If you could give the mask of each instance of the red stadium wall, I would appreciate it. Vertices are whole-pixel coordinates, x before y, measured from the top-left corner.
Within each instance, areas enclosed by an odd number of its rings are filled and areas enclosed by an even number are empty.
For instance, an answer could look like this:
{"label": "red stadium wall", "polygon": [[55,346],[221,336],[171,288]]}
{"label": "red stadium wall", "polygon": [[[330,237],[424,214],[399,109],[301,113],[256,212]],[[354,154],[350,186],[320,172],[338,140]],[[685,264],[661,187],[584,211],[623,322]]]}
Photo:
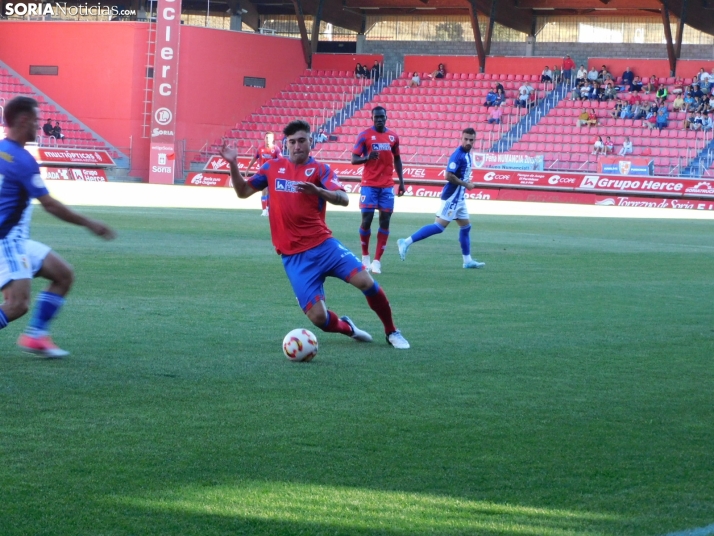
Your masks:
{"label": "red stadium wall", "polygon": [[[140,130],[143,94],[143,77],[146,55],[147,25],[141,23],[87,22],[44,22],[4,21],[0,24],[0,58],[22,76],[113,145],[127,153],[132,135],[137,157],[141,158]],[[43,65],[58,66],[58,76],[45,76],[29,75],[29,65]]]}
{"label": "red stadium wall", "polygon": [[[131,143],[132,174],[144,178],[148,176],[149,139],[141,138],[148,28],[146,23],[1,21],[0,26],[0,59],[69,112],[113,145],[126,153]],[[182,26],[179,56],[178,118],[177,139],[187,139],[187,150],[198,149],[207,141],[212,141],[268,100],[303,72],[306,67],[299,40],[186,26]],[[57,65],[59,76],[29,76],[29,65]],[[243,87],[243,76],[266,77],[266,88]]]}
{"label": "red stadium wall", "polygon": [[706,72],[711,73],[714,69],[714,61],[698,60],[677,60],[677,75],[684,78],[691,78],[700,71],[701,68],[704,68]]}
{"label": "red stadium wall", "polygon": [[[474,56],[404,56],[404,72],[430,73],[436,70],[440,62],[444,64],[447,72],[456,73],[479,73],[478,57]],[[486,73],[491,74],[540,74],[547,64],[551,67],[562,64],[562,58],[548,57],[513,57],[491,56],[486,59]]]}
{"label": "red stadium wall", "polygon": [[315,54],[312,59],[312,69],[323,70],[331,70],[348,71],[353,72],[357,63],[371,67],[375,61],[383,62],[383,55],[379,54]]}
{"label": "red stadium wall", "polygon": [[[269,100],[304,72],[306,66],[300,41],[295,39],[186,26],[182,26],[179,57],[179,78],[177,115],[178,125],[177,139],[187,139],[187,150],[200,149],[206,141],[211,142]],[[266,78],[266,88],[243,87],[244,76]]]}
{"label": "red stadium wall", "polygon": [[670,77],[670,72],[669,61],[665,59],[643,59],[619,58],[615,59],[609,58],[590,58],[588,61],[588,69],[594,66],[599,71],[604,64],[610,73],[615,77],[621,76],[625,71],[628,66],[631,67],[634,74],[641,77],[646,80],[653,75],[657,77]]}

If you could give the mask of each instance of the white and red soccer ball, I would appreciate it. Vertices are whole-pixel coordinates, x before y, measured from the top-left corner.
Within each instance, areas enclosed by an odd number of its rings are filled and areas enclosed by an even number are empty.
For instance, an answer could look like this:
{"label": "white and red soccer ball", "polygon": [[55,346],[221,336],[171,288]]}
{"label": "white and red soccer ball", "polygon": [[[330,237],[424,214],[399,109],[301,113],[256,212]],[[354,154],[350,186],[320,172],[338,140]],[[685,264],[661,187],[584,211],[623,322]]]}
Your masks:
{"label": "white and red soccer ball", "polygon": [[290,361],[301,362],[309,362],[314,358],[318,351],[318,342],[316,337],[310,330],[298,328],[291,331],[286,335],[283,341],[283,351],[285,355]]}

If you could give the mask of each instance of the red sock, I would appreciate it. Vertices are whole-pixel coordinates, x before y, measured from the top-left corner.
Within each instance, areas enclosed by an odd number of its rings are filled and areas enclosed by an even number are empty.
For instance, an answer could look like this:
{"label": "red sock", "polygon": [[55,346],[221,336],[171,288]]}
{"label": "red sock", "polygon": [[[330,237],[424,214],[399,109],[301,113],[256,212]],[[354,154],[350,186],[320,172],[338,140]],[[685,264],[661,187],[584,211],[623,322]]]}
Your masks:
{"label": "red sock", "polygon": [[323,331],[328,332],[340,333],[348,336],[352,336],[352,329],[350,325],[346,322],[341,320],[334,312],[328,310],[328,317],[326,325],[320,327]]}
{"label": "red sock", "polygon": [[397,330],[393,323],[391,307],[386,295],[380,286],[376,293],[365,297],[371,309],[378,315],[384,326],[386,335]]}
{"label": "red sock", "polygon": [[359,229],[360,239],[362,250],[362,256],[369,256],[369,245],[371,234],[371,229],[363,229],[361,226]]}
{"label": "red sock", "polygon": [[375,255],[375,260],[380,260],[383,253],[386,248],[387,243],[389,235],[389,231],[379,228],[377,238],[377,247]]}

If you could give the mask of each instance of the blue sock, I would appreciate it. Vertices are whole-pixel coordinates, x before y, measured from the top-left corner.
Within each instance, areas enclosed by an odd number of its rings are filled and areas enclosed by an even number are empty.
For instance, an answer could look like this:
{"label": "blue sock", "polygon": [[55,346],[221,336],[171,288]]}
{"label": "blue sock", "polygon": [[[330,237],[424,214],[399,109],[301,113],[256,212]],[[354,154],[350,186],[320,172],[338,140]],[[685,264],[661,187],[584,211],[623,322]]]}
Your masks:
{"label": "blue sock", "polygon": [[0,308],[0,329],[2,329],[6,327],[9,323],[9,322],[5,313]]}
{"label": "blue sock", "polygon": [[64,298],[56,294],[46,291],[42,291],[38,296],[32,317],[25,332],[27,334],[35,337],[47,334],[49,323],[54,317],[65,302]]}
{"label": "blue sock", "polygon": [[416,232],[410,237],[413,242],[419,241],[427,238],[433,235],[442,233],[444,231],[444,227],[438,223],[434,223],[423,227]]}
{"label": "blue sock", "polygon": [[378,293],[380,289],[380,287],[376,281],[375,281],[373,286],[363,292],[363,294],[367,297],[373,296],[374,295]]}
{"label": "blue sock", "polygon": [[460,228],[459,235],[459,241],[461,246],[462,254],[465,255],[470,255],[470,235],[471,225],[469,225]]}

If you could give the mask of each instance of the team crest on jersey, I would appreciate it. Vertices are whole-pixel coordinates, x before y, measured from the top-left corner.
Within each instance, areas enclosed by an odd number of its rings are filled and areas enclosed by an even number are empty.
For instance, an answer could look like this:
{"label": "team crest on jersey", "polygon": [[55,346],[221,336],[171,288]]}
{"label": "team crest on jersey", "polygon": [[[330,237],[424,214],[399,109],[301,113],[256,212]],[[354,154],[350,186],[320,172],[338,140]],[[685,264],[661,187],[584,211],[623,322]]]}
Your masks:
{"label": "team crest on jersey", "polygon": [[305,176],[307,177],[311,177],[315,170],[315,168],[310,168],[305,170]]}
{"label": "team crest on jersey", "polygon": [[394,136],[390,135],[389,134],[389,138],[390,142],[394,142],[395,140]]}
{"label": "team crest on jersey", "polygon": [[279,168],[278,173],[285,173],[286,169],[284,168]]}

